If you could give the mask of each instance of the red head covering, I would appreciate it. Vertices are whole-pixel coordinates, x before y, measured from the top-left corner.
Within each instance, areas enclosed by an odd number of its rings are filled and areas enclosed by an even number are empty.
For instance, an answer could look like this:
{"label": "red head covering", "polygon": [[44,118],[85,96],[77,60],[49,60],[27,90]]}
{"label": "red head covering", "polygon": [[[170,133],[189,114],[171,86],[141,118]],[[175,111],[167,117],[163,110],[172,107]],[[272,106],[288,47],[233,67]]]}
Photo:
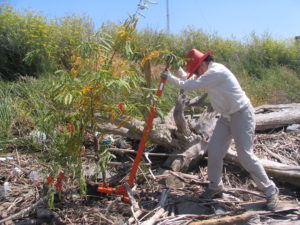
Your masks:
{"label": "red head covering", "polygon": [[212,51],[210,48],[206,53],[203,53],[196,49],[192,49],[188,54],[188,55],[185,57],[189,59],[186,64],[187,69],[188,71],[187,75],[187,79],[189,79],[204,60],[209,56]]}

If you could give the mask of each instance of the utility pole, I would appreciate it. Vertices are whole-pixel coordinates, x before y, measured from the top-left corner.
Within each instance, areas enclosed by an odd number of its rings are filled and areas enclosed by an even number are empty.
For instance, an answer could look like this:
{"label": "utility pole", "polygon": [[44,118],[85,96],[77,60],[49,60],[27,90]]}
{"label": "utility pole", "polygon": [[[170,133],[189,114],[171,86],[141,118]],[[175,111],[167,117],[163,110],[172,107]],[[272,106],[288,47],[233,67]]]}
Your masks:
{"label": "utility pole", "polygon": [[166,0],[166,12],[167,26],[167,31],[169,34],[170,30],[170,22],[169,7],[169,0]]}

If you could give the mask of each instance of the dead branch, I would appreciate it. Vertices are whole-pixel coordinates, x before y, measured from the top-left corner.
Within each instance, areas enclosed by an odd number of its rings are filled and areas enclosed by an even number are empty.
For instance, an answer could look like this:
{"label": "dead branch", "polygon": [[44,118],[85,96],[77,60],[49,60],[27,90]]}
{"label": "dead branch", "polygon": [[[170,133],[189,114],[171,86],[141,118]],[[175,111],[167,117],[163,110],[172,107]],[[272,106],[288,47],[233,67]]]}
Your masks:
{"label": "dead branch", "polygon": [[240,214],[242,215],[228,216],[216,219],[212,219],[200,221],[194,222],[189,224],[192,225],[216,225],[235,224],[245,222],[249,220],[254,216],[257,214],[255,213],[245,212],[247,213]]}
{"label": "dead branch", "polygon": [[98,214],[100,217],[102,219],[111,224],[115,224],[113,221],[105,217],[107,216],[103,215],[100,211]]}
{"label": "dead branch", "polygon": [[[109,148],[108,150],[114,152],[129,153],[137,153],[137,151],[136,150],[128,149],[113,148]],[[183,154],[175,154],[161,153],[157,153],[146,152],[142,153],[145,155],[148,154],[146,155],[157,156],[183,156]]]}
{"label": "dead branch", "polygon": [[12,220],[18,219],[23,217],[25,215],[29,213],[33,210],[37,208],[40,204],[44,203],[46,199],[46,197],[44,197],[42,198],[32,205],[22,210],[17,213],[7,217],[1,220],[0,219],[0,224],[1,224],[7,221]]}
{"label": "dead branch", "polygon": [[226,188],[226,190],[224,191],[229,192],[241,192],[249,194],[263,198],[264,198],[266,197],[258,192],[252,191],[250,191],[245,189],[233,188]]}
{"label": "dead branch", "polygon": [[[280,180],[294,185],[300,187],[300,166],[291,166],[284,164],[265,159],[260,160],[267,173],[271,176],[275,177]],[[239,163],[236,153],[235,151],[229,150],[225,157],[225,160],[230,163],[240,166],[242,168]]]}
{"label": "dead branch", "polygon": [[133,210],[139,210],[140,208],[138,204],[138,203],[134,197],[133,193],[128,183],[126,182],[125,181],[125,185],[127,192],[129,198],[132,206],[133,208]]}
{"label": "dead branch", "polygon": [[163,215],[165,214],[165,209],[164,209],[168,195],[170,191],[169,189],[164,189],[161,196],[160,201],[157,208],[155,209],[156,211],[154,215],[146,221],[143,222],[142,225],[151,225],[155,224],[158,219]]}

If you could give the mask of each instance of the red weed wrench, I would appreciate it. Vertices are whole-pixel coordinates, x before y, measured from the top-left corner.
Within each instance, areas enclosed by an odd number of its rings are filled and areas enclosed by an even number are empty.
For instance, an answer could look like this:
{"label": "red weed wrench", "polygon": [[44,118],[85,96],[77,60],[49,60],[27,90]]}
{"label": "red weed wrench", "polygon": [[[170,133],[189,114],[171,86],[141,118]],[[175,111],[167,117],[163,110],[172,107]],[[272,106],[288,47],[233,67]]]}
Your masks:
{"label": "red weed wrench", "polygon": [[[144,151],[148,136],[149,136],[150,132],[156,112],[156,105],[157,101],[155,100],[154,99],[150,107],[150,112],[144,128],[142,136],[139,144],[137,153],[128,179],[127,183],[131,188],[134,184],[134,183],[137,171]],[[125,201],[129,201],[129,199],[127,191],[126,186],[125,184],[118,186],[114,188],[110,187],[105,183],[98,187],[97,191],[101,193],[109,194],[122,195]],[[156,92],[156,96],[159,97],[162,95],[163,89],[166,82],[166,78],[161,77],[160,82],[158,88]],[[166,57],[166,66],[165,71],[166,71],[170,68],[170,64],[175,56],[172,54],[168,54]]]}

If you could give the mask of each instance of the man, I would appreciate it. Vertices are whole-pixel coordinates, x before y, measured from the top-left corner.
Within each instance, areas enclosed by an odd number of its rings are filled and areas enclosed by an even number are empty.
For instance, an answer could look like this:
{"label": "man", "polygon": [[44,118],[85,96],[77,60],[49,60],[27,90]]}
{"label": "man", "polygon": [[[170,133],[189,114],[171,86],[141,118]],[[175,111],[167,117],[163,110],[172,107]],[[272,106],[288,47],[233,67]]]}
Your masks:
{"label": "man", "polygon": [[[180,79],[174,76],[168,71],[164,72],[161,76],[177,86],[181,89],[186,90],[191,90],[202,89],[207,91],[210,102],[215,111],[221,114],[208,145],[208,179],[210,183],[207,189],[201,196],[205,198],[213,198],[223,193],[224,187],[222,181],[222,177],[223,159],[231,144],[232,139],[234,139],[237,151],[238,159],[240,163],[250,174],[256,183],[258,187],[265,194],[267,201],[267,208],[272,211],[277,207],[279,190],[275,185],[268,177],[258,158],[253,154],[253,139],[255,131],[255,119],[254,110],[249,99],[246,95],[233,73],[223,65],[213,61],[210,50],[204,54],[196,49],[192,49],[187,56],[188,60],[186,65],[188,72],[186,79],[182,78]],[[183,70],[180,70],[181,75],[184,76]],[[194,79],[189,79],[192,75]]]}

